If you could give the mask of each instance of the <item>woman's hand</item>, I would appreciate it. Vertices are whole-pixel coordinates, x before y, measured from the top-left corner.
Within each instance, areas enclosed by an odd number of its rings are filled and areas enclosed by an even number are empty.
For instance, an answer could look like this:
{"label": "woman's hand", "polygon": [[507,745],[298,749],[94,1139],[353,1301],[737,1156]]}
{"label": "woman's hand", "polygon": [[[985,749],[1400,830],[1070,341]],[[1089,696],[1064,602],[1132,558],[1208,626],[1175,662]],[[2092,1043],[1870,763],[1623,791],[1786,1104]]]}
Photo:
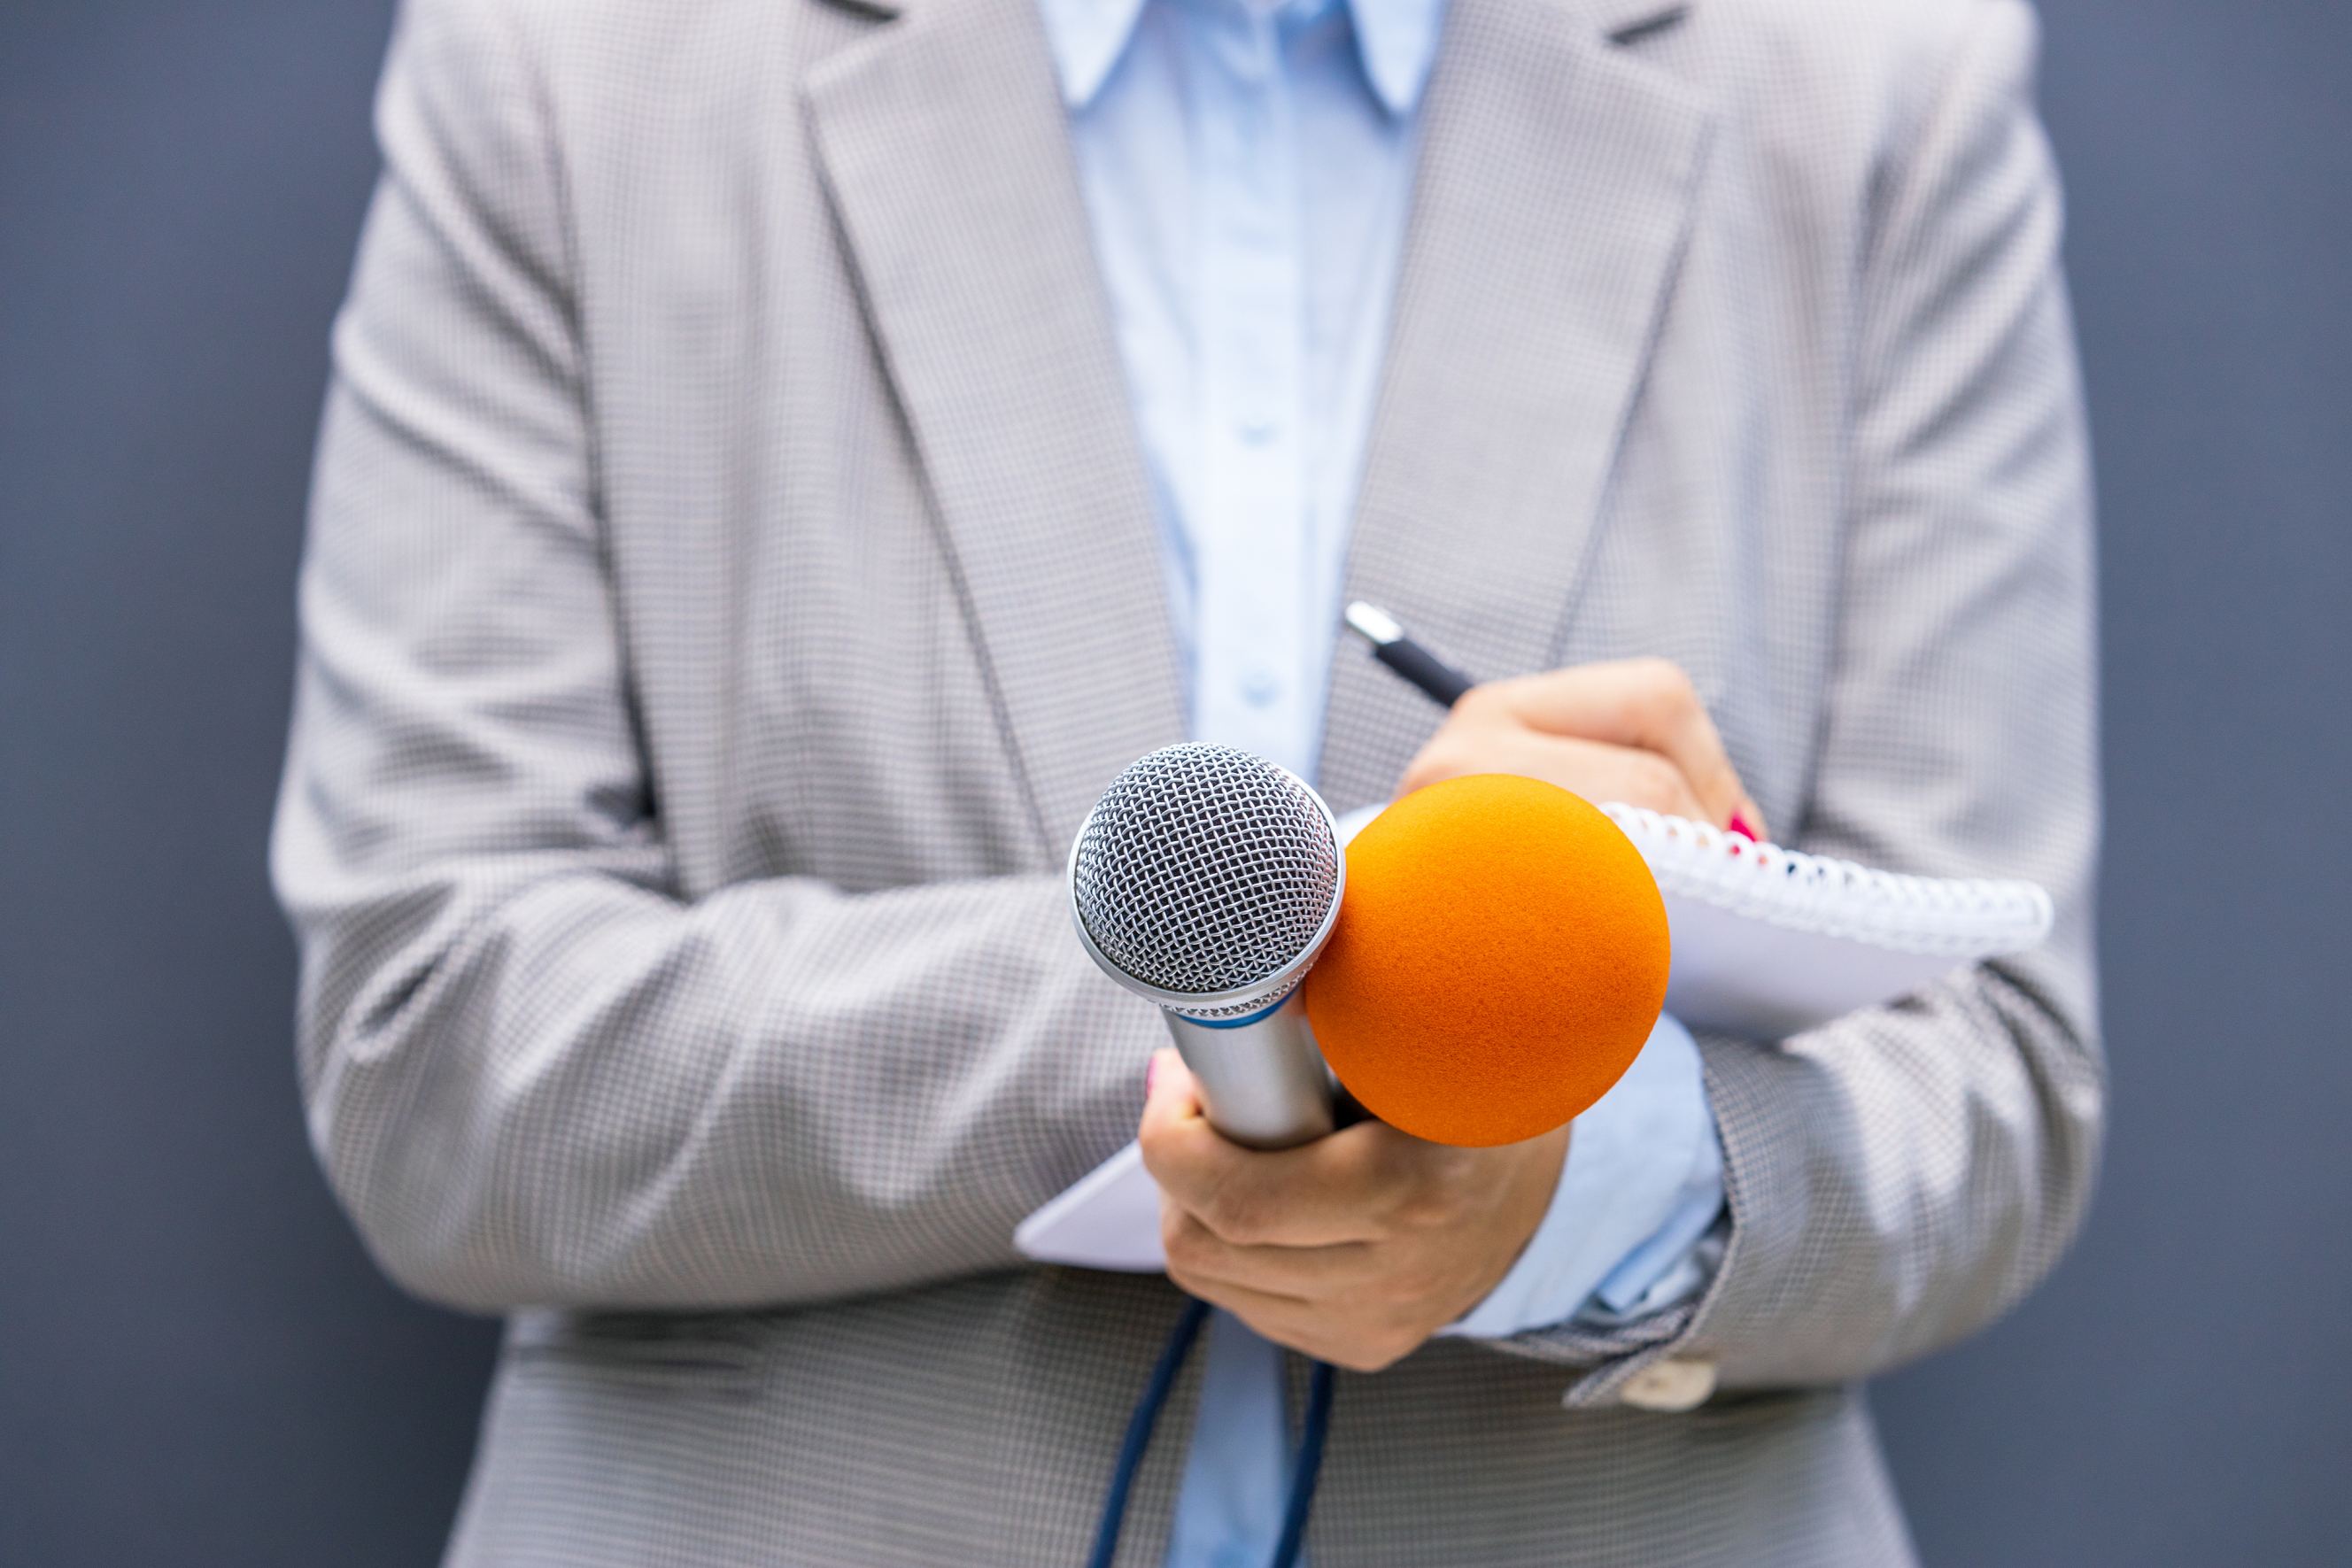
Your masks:
{"label": "woman's hand", "polygon": [[1399,796],[1444,779],[1480,773],[1512,773],[1548,780],[1592,801],[1621,801],[1723,827],[1736,825],[1759,840],[1768,835],[1763,815],[1742,784],[1692,683],[1681,667],[1663,659],[1649,658],[1581,665],[1479,685],[1456,702],[1444,723],[1408,765],[1396,789]]}
{"label": "woman's hand", "polygon": [[1549,1208],[1570,1137],[1567,1125],[1517,1145],[1460,1149],[1424,1142],[1377,1121],[1366,1120],[1297,1148],[1262,1153],[1228,1142],[1204,1118],[1194,1081],[1173,1048],[1156,1056],[1139,1137],[1143,1161],[1161,1189],[1162,1237],[1170,1277],[1190,1294],[1226,1309],[1267,1339],[1351,1370],[1369,1373],[1389,1366],[1475,1306],[1507,1274]]}

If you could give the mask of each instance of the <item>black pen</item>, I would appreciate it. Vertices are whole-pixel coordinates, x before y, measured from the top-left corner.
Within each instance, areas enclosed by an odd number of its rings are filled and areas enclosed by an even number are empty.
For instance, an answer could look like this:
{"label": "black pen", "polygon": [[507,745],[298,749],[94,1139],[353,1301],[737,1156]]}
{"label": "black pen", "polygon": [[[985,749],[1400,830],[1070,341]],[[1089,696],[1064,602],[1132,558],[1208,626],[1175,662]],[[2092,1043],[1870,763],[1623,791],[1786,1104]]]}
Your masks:
{"label": "black pen", "polygon": [[1370,644],[1375,659],[1441,706],[1450,707],[1476,683],[1445,664],[1412,638],[1392,616],[1366,601],[1350,602],[1345,612],[1345,623]]}

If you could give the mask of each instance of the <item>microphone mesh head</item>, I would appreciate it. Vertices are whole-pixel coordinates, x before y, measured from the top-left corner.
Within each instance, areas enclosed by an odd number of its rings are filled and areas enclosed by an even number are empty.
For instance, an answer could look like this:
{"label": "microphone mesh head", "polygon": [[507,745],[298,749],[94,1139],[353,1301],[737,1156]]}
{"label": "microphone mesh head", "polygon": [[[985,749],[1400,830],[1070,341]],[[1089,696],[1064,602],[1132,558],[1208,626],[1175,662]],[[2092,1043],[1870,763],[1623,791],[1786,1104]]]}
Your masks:
{"label": "microphone mesh head", "polygon": [[1340,881],[1340,852],[1328,820],[1313,793],[1296,777],[1249,752],[1215,745],[1186,744],[1153,751],[1124,769],[1097,802],[1082,830],[1073,862],[1073,893],[1079,916],[1099,951],[1132,978],[1165,990],[1205,995],[1234,990],[1274,977],[1306,952],[1331,911]]}

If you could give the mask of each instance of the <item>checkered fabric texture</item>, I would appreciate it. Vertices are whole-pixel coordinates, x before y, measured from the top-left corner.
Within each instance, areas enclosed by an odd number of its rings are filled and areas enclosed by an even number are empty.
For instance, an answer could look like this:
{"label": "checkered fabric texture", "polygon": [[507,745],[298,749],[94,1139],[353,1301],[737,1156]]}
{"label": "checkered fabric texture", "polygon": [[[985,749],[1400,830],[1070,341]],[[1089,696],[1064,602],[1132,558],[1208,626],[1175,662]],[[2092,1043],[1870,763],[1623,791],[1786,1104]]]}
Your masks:
{"label": "checkered fabric texture", "polygon": [[[1013,1224],[1129,1136],[1160,1022],[1090,965],[1068,927],[1061,867],[1087,806],[1127,761],[1185,736],[1147,490],[1040,26],[1028,0],[411,0],[379,103],[386,167],[338,334],[301,591],[304,654],[273,865],[303,948],[299,1062],[310,1132],[333,1186],[387,1272],[421,1296],[513,1320],[450,1557],[454,1564],[1052,1564],[1082,1558],[1122,1423],[1181,1300],[1163,1281],[1024,1266]],[[1732,1216],[1721,1268],[1700,1300],[1631,1328],[1434,1344],[1380,1375],[1342,1375],[1310,1552],[1318,1564],[1893,1564],[1912,1553],[1856,1382],[1982,1326],[2035,1284],[2077,1228],[2095,1169],[2102,1100],[2087,905],[2096,834],[2087,473],[2049,156],[2031,105],[2034,23],[2015,0],[1454,0],[1426,105],[1423,164],[1346,591],[1386,606],[1464,666],[1490,675],[1642,653],[1691,671],[1754,795],[1791,843],[1907,872],[2037,878],[2061,911],[2049,946],[1785,1042],[1704,1041]],[[1346,652],[1334,675],[1322,784],[1339,810],[1381,799],[1436,718],[1422,697]],[[1157,1560],[1189,1434],[1185,1385],[1140,1479],[1122,1563]],[[1682,1415],[1628,1407],[1625,1381],[1662,1356],[1716,1364],[1716,1397]]]}

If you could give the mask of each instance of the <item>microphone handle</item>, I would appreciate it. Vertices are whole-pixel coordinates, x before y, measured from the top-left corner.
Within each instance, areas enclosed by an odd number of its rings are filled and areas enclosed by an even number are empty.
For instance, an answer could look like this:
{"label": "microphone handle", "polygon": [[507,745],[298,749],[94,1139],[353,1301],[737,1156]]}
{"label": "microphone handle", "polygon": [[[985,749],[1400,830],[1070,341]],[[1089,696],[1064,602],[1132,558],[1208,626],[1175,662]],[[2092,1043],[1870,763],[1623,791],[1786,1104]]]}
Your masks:
{"label": "microphone handle", "polygon": [[1299,988],[1295,988],[1278,1008],[1251,1021],[1221,1027],[1162,1009],[1175,1043],[1199,1084],[1204,1111],[1216,1131],[1234,1142],[1265,1151],[1291,1147],[1331,1133],[1336,1124],[1332,1082],[1312,1032]]}

